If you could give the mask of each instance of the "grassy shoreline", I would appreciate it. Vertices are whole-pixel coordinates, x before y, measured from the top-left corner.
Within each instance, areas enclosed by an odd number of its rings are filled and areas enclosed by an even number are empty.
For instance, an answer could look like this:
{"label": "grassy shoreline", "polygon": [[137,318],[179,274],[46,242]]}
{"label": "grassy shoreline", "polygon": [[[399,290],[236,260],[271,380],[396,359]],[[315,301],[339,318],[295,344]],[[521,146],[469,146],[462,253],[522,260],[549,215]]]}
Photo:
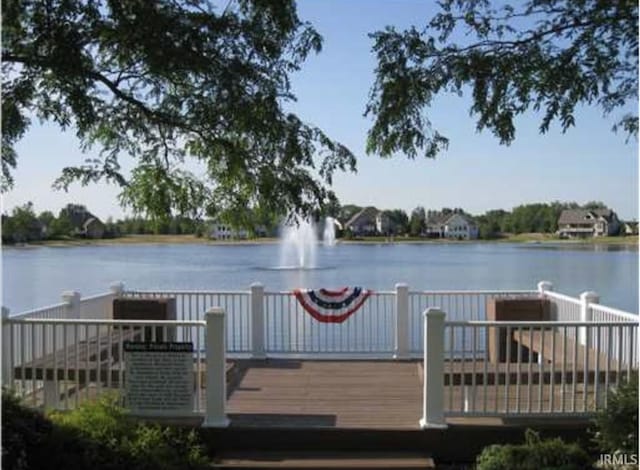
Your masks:
{"label": "grassy shoreline", "polygon": [[[385,237],[370,237],[359,239],[339,239],[337,243],[352,244],[379,244],[383,243],[396,244],[440,244],[444,243],[451,244],[486,243],[522,243],[576,245],[613,245],[638,246],[638,236],[610,237],[604,237],[581,240],[571,240],[561,239],[545,234],[519,234],[498,239],[488,240],[479,239],[475,240],[462,240],[428,239],[413,237],[395,237],[390,239]],[[4,245],[5,248],[13,247],[18,248],[46,246],[53,247],[98,246],[148,244],[196,244],[232,246],[243,245],[268,244],[278,243],[278,238],[262,238],[243,240],[213,240],[192,235],[128,235],[120,238],[94,240],[86,239],[51,240],[30,243],[26,245]]]}

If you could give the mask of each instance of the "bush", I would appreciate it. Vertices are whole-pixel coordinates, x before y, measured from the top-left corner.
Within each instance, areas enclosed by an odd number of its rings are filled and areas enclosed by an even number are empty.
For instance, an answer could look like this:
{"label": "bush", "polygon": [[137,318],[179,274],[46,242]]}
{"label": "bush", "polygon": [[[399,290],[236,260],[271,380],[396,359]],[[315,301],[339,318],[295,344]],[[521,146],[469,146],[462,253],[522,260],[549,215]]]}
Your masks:
{"label": "bush", "polygon": [[537,433],[528,429],[525,434],[525,443],[518,445],[493,445],[485,448],[476,460],[477,470],[581,470],[591,468],[591,460],[587,453],[576,444],[567,444],[559,438],[542,440]]}
{"label": "bush", "polygon": [[52,424],[39,413],[21,405],[19,399],[7,390],[2,389],[2,463],[5,468],[20,470],[31,468],[29,464],[29,457],[33,455],[35,449],[40,448],[52,432]]}
{"label": "bush", "polygon": [[155,424],[144,424],[129,417],[124,409],[120,407],[116,396],[107,395],[95,402],[84,404],[74,411],[66,412],[53,412],[47,418],[38,412],[25,407],[13,396],[3,393],[2,453],[4,468],[21,469],[48,469],[61,468],[77,470],[113,470],[123,468],[151,470],[197,469],[207,467],[208,461],[195,431],[176,427],[166,427]]}
{"label": "bush", "polygon": [[594,440],[602,453],[614,454],[618,453],[625,454],[638,454],[639,448],[638,441],[639,437],[638,432],[638,376],[636,372],[630,376],[628,382],[623,383],[609,394],[607,408],[598,414],[595,421],[596,430]]}

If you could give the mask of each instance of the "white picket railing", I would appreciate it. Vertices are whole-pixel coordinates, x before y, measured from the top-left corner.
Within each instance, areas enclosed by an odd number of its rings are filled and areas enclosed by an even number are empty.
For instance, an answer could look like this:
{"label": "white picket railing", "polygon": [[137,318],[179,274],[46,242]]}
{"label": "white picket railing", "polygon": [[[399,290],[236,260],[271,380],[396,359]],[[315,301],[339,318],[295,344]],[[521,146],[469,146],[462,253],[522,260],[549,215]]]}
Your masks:
{"label": "white picket railing", "polygon": [[[471,344],[470,352],[456,357],[451,349],[445,349],[446,373],[445,380],[446,392],[445,409],[448,416],[475,415],[498,415],[588,413],[607,405],[609,385],[616,385],[638,366],[638,357],[631,345],[613,344],[609,338],[618,336],[633,337],[637,335],[637,323],[536,322],[446,322],[445,335]],[[502,335],[505,341],[498,346],[504,348],[505,360],[485,354],[474,347],[475,341],[483,331],[486,337]],[[575,340],[579,329],[586,329],[591,340],[587,346]],[[626,361],[620,361],[623,346],[627,346]],[[534,348],[524,347],[522,339],[526,344],[539,343]],[[532,349],[547,353],[531,353]]]}
{"label": "white picket railing", "polygon": [[[272,356],[315,357],[321,355],[350,357],[419,358],[423,352],[421,312],[434,306],[446,312],[448,321],[486,320],[488,300],[538,296],[549,301],[551,321],[637,321],[636,315],[597,304],[597,294],[585,293],[578,299],[553,291],[550,283],[542,281],[535,290],[473,291],[410,291],[407,285],[397,284],[395,290],[374,292],[357,313],[340,324],[316,322],[304,311],[291,291],[267,292],[261,284],[255,284],[245,291],[131,290],[126,292],[121,284],[114,284],[109,293],[83,299],[75,291],[63,294],[64,303],[23,313],[12,318],[112,318],[112,302],[114,298],[175,298],[176,319],[180,321],[203,320],[206,310],[217,306],[223,308],[227,314],[226,351],[235,357],[259,357]],[[483,351],[485,338],[482,334],[477,340],[479,349]],[[36,344],[42,343],[36,334]],[[451,339],[446,337],[447,348]],[[583,336],[586,330],[579,330]]]}
{"label": "white picket railing", "polygon": [[[82,299],[78,293],[68,292],[63,295],[65,302],[9,317],[3,312],[3,371],[21,393],[37,403],[51,401],[53,396],[63,396],[64,407],[72,406],[84,396],[123,385],[121,380],[111,380],[123,370],[122,361],[112,361],[113,343],[125,328],[148,328],[154,341],[161,332],[163,338],[194,343],[194,370],[201,371],[208,339],[204,326],[205,312],[220,306],[225,312],[226,327],[219,330],[224,337],[210,344],[210,348],[224,348],[223,356],[261,358],[272,356],[311,358],[388,358],[407,359],[426,354],[424,366],[425,411],[422,422],[424,426],[442,426],[446,416],[490,415],[503,416],[534,414],[546,415],[591,413],[606,402],[609,388],[638,368],[638,316],[599,304],[597,293],[585,292],[578,299],[553,291],[550,282],[540,282],[537,290],[484,291],[412,291],[404,284],[396,285],[395,290],[374,292],[356,313],[342,323],[323,323],[315,321],[302,307],[291,291],[267,292],[261,284],[253,284],[248,291],[125,291],[122,285],[113,285],[109,293]],[[176,322],[112,321],[112,305],[115,298],[174,298],[176,303]],[[549,301],[550,322],[487,322],[488,300],[527,298],[534,297]],[[75,353],[92,354],[105,343],[106,361],[91,366]],[[42,376],[42,364],[50,360],[64,365],[51,377]],[[495,334],[501,335],[508,361],[495,359]],[[217,398],[210,402],[218,407],[208,422],[218,426],[226,421]],[[520,346],[521,341],[532,343],[538,337],[538,351],[551,350],[543,355]],[[431,335],[427,330],[428,321],[419,317],[425,309],[433,312]],[[202,390],[196,386],[199,395],[195,411],[203,411]],[[204,380],[198,371],[193,380]],[[71,357],[78,362],[70,364],[64,362]]]}
{"label": "white picket railing", "polygon": [[303,308],[291,292],[265,292],[264,297],[264,314],[265,352],[270,355],[292,355],[296,356],[307,355],[337,355],[350,356],[365,355],[383,357],[392,357],[394,350],[395,328],[394,324],[395,312],[395,292],[376,292],[371,295],[357,312],[342,323],[320,323],[313,319]]}
{"label": "white picket railing", "polygon": [[582,304],[581,300],[566,295],[551,291],[544,291],[543,297],[549,300],[550,304],[550,320],[555,321],[581,321],[581,308]]}
{"label": "white picket railing", "polygon": [[486,306],[489,300],[496,299],[505,299],[523,297],[529,297],[536,295],[537,291],[529,290],[518,290],[490,291],[433,291],[409,292],[410,338],[410,349],[414,357],[422,355],[423,341],[422,327],[423,319],[423,313],[427,308],[435,307],[447,313],[447,319],[454,320],[487,320]]}
{"label": "white picket railing", "polygon": [[[632,371],[638,371],[639,360],[637,348],[638,322],[541,322],[445,321],[445,312],[431,308],[424,313],[424,330],[425,352],[423,365],[424,379],[423,428],[446,426],[446,417],[475,416],[492,416],[509,417],[533,415],[548,416],[591,414],[607,405],[611,387],[630,379]],[[480,347],[482,337],[486,339],[486,348]],[[621,338],[616,343],[612,338]]]}
{"label": "white picket railing", "polygon": [[204,381],[206,353],[205,348],[205,321],[194,322],[72,319],[8,318],[3,321],[3,370],[4,384],[33,405],[64,409],[74,408],[82,401],[94,398],[107,391],[114,391],[124,398],[124,383],[125,365],[123,347],[124,341],[174,341],[180,336],[194,345],[194,412],[204,412]]}

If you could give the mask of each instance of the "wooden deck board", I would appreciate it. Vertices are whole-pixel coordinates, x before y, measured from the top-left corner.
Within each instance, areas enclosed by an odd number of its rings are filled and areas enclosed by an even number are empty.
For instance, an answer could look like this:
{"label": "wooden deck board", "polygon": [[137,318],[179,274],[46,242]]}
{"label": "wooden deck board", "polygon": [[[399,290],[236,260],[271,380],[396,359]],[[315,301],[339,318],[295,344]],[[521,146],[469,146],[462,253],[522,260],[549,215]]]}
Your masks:
{"label": "wooden deck board", "polygon": [[312,426],[350,428],[417,428],[421,410],[422,386],[415,363],[379,361],[312,361],[268,360],[261,364],[250,361],[240,364],[242,378],[234,389],[229,392],[228,409],[233,425]]}

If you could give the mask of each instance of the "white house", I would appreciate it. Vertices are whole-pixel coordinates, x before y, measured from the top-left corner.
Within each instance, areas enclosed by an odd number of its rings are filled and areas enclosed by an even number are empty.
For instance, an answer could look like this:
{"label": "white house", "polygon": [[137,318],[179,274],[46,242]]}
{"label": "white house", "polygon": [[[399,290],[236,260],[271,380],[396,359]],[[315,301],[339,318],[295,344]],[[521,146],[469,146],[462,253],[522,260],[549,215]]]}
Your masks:
{"label": "white house", "polygon": [[610,209],[597,209],[593,210],[575,209],[563,210],[558,221],[558,235],[562,237],[571,238],[608,236],[618,234],[620,226],[620,222],[615,212]]}
{"label": "white house", "polygon": [[209,237],[210,238],[218,240],[243,239],[247,239],[249,235],[247,230],[243,229],[238,230],[233,228],[230,224],[221,222],[213,222],[210,224]]}
{"label": "white house", "polygon": [[427,236],[436,238],[463,239],[467,240],[478,238],[478,229],[477,225],[468,215],[459,213],[449,213],[445,214],[437,214],[433,215],[427,220],[426,227]]}

